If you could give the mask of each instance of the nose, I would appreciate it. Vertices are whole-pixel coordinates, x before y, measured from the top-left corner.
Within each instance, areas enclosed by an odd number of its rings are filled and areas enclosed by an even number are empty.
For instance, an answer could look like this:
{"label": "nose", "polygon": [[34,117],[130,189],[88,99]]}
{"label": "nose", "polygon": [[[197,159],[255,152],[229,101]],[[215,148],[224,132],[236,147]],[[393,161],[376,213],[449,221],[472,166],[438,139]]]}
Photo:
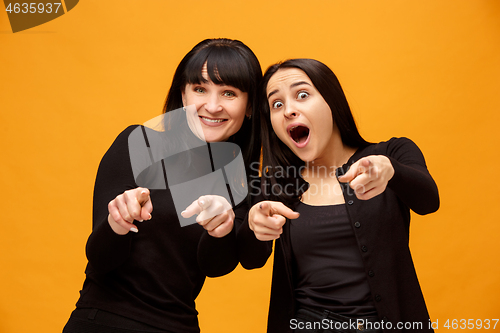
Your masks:
{"label": "nose", "polygon": [[300,113],[298,111],[294,106],[294,105],[289,103],[289,104],[286,105],[284,113],[285,118],[291,119],[296,118],[298,117]]}
{"label": "nose", "polygon": [[206,111],[210,113],[216,113],[222,111],[222,106],[220,103],[219,96],[216,94],[208,94],[206,98],[205,104],[204,106]]}

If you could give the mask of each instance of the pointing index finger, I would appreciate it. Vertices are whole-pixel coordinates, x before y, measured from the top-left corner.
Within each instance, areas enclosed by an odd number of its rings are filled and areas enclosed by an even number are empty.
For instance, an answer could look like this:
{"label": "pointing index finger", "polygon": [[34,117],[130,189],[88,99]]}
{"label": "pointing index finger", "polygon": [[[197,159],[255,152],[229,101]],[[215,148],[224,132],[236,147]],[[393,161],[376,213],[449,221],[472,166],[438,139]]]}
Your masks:
{"label": "pointing index finger", "polygon": [[199,203],[199,202],[200,201],[196,200],[186,208],[181,214],[184,218],[188,218],[193,216],[193,215],[201,213],[201,212],[203,209]]}
{"label": "pointing index finger", "polygon": [[300,214],[297,212],[295,212],[291,209],[280,202],[277,202],[272,204],[267,202],[262,202],[259,207],[263,212],[263,213],[269,216],[272,216],[276,214],[282,215],[282,216],[290,219],[294,219],[298,218]]}
{"label": "pointing index finger", "polygon": [[202,211],[206,209],[211,206],[211,200],[209,196],[201,196],[197,201],[200,207],[201,207],[201,211]]}
{"label": "pointing index finger", "polygon": [[188,218],[196,214],[199,214],[210,207],[212,202],[210,197],[208,196],[201,196],[186,208],[181,214],[184,218]]}
{"label": "pointing index finger", "polygon": [[359,175],[367,171],[368,171],[369,168],[371,164],[370,159],[366,157],[357,161],[353,164],[345,174],[339,177],[338,178],[339,181],[345,183],[350,182],[356,178]]}

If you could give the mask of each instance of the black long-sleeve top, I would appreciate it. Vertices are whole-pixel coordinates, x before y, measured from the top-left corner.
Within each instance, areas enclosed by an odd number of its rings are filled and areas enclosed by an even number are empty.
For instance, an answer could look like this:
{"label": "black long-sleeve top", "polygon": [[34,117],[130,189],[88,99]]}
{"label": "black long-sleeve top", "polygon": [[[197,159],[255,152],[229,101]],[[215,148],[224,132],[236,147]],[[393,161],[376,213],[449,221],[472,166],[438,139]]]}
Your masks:
{"label": "black long-sleeve top", "polygon": [[[369,200],[359,200],[347,184],[341,184],[351,226],[355,235],[358,248],[361,254],[365,272],[378,315],[379,319],[385,321],[384,332],[418,331],[423,332],[433,332],[428,324],[429,316],[416,274],[409,248],[410,209],[422,215],[436,211],[439,206],[439,198],[437,186],[428,172],[424,158],[420,150],[411,140],[404,138],[394,138],[389,141],[371,145],[356,152],[345,165],[337,170],[337,176],[345,173],[352,164],[361,158],[371,155],[384,155],[389,158],[394,168],[394,175],[383,193]],[[291,332],[290,321],[295,315],[296,305],[293,295],[294,278],[291,268],[291,252],[289,226],[288,221],[283,228],[283,234],[275,243],[273,276],[268,323],[268,333],[282,333]],[[262,242],[256,239],[246,219],[238,231],[237,239],[238,243],[239,259],[243,267],[249,269],[261,267],[265,264],[272,251],[272,242]],[[401,325],[413,325],[411,329],[397,328]]]}
{"label": "black long-sleeve top", "polygon": [[[226,274],[233,270],[238,262],[236,251],[227,250],[236,248],[234,231],[224,238],[212,238],[198,223],[181,228],[169,189],[157,190],[150,190],[150,197],[153,205],[152,220],[135,223],[140,232],[121,235],[114,233],[108,222],[108,203],[124,191],[138,187],[134,178],[129,153],[128,140],[129,134],[138,126],[130,126],[120,134],[104,156],[99,166],[94,190],[93,207],[93,230],[88,240],[86,248],[88,263],[86,270],[86,278],[76,307],[83,308],[96,308],[114,313],[146,324],[173,332],[186,333],[199,332],[195,300],[201,289],[206,276],[218,276]],[[246,208],[234,210],[238,218],[246,212]]]}

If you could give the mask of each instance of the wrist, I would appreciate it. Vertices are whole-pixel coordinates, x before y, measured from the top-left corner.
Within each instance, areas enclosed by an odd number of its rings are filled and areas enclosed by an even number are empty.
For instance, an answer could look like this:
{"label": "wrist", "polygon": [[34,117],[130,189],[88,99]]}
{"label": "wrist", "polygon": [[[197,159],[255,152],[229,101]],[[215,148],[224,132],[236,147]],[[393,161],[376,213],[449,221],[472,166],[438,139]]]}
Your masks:
{"label": "wrist", "polygon": [[390,159],[386,156],[381,155],[384,157],[384,162],[386,166],[386,169],[387,181],[389,181],[393,178],[394,174],[395,173],[394,168]]}

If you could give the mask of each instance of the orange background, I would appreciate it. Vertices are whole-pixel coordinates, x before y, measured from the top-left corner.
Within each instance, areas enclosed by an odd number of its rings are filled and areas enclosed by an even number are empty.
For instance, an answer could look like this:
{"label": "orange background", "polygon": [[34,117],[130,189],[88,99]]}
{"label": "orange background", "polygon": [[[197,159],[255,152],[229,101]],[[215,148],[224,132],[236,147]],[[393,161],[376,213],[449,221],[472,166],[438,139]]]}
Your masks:
{"label": "orange background", "polygon": [[[498,209],[499,164],[500,64],[500,2],[496,0],[413,0],[243,1],[179,2],[160,0],[86,0],[58,19],[26,31],[13,34],[2,4],[0,15],[0,112],[1,159],[0,168],[2,225],[0,235],[0,332],[60,332],[77,300],[84,278],[86,240],[91,230],[91,202],[94,179],[99,161],[118,133],[130,124],[143,123],[159,114],[177,64],[195,44],[205,38],[222,37],[240,39],[254,50],[264,69],[276,61],[294,57],[316,58],[328,64],[338,76],[345,90],[362,133],[369,141],[382,141],[394,136],[409,136],[421,147],[440,190],[442,205],[437,213],[425,217],[413,216],[411,232],[411,249],[432,320],[438,320],[441,329],[447,319],[473,319],[500,318],[500,266],[497,252],[500,229]],[[202,333],[264,332],[270,288],[271,266],[270,262],[263,270],[246,271],[240,268],[227,276],[208,280],[197,302]]]}

